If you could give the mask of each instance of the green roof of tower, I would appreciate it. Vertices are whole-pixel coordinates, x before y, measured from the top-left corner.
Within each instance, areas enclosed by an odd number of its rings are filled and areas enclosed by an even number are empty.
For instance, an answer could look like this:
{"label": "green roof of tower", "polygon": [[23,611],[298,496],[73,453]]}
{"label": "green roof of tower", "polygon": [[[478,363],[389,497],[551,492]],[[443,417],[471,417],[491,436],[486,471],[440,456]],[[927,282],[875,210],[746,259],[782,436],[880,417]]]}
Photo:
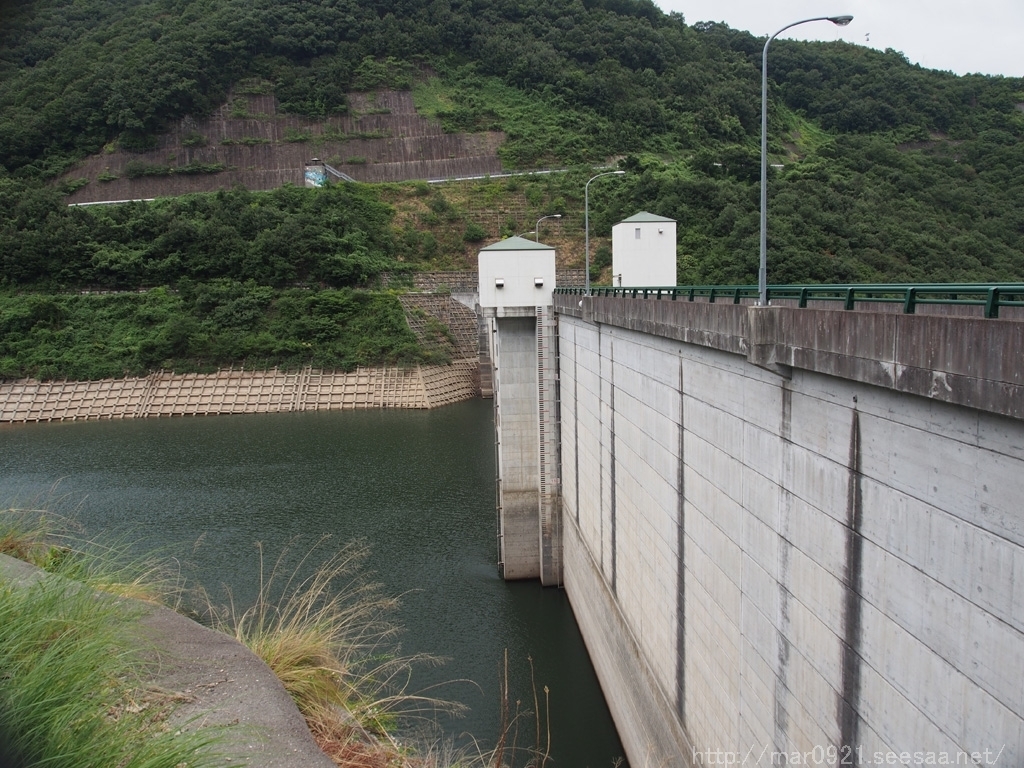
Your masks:
{"label": "green roof of tower", "polygon": [[517,236],[514,236],[500,241],[481,249],[481,251],[514,251],[537,250],[554,250],[553,246],[543,244]]}
{"label": "green roof of tower", "polygon": [[646,212],[640,212],[625,219],[618,223],[660,222],[675,222],[675,220]]}

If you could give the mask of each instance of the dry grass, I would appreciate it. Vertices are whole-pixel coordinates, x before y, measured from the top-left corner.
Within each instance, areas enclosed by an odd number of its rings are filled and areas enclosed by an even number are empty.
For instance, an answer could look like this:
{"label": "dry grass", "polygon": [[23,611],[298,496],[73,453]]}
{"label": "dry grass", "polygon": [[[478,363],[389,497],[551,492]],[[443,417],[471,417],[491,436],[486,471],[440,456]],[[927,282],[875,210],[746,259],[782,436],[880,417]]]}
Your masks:
{"label": "dry grass", "polygon": [[436,729],[436,714],[458,712],[461,706],[409,689],[411,673],[416,664],[438,664],[437,658],[423,655],[402,656],[397,642],[398,626],[391,620],[400,600],[383,595],[380,586],[366,578],[365,562],[369,550],[361,543],[350,543],[325,556],[322,562],[311,568],[318,555],[331,547],[327,536],[309,550],[298,565],[285,575],[283,567],[288,550],[284,549],[268,572],[264,564],[264,550],[260,544],[260,590],[255,605],[238,614],[231,606],[222,615],[221,626],[260,656],[281,680],[297,704],[320,748],[342,768],[545,768],[550,759],[549,689],[536,687],[532,657],[530,663],[533,709],[510,697],[507,650],[502,675],[500,736],[494,749],[458,748],[443,741],[412,746],[400,744],[394,735],[418,719]]}
{"label": "dry grass", "polygon": [[[534,703],[534,710],[524,709],[521,698],[515,701],[513,711],[509,689],[508,652],[506,648],[504,655],[501,691],[501,730],[497,744],[491,752],[481,756],[481,764],[498,768],[514,768],[522,758],[525,768],[544,768],[549,760],[551,744],[549,687],[544,686],[544,714],[542,719],[532,657],[528,657],[531,676],[531,686]],[[529,727],[531,719],[534,727],[534,736],[531,747],[528,734],[520,733]],[[519,742],[522,735],[525,741]]]}
{"label": "dry grass", "polygon": [[[459,706],[424,693],[409,690],[412,669],[419,664],[436,664],[438,659],[424,655],[402,655],[397,640],[399,628],[391,619],[399,600],[383,594],[380,587],[365,576],[366,547],[359,543],[347,544],[328,554],[331,541],[326,537],[308,550],[297,566],[285,574],[284,565],[289,551],[286,547],[268,570],[264,560],[264,548],[259,544],[260,589],[254,605],[239,613],[232,604],[219,614],[219,627],[252,649],[275,672],[297,704],[319,744],[340,766],[380,766],[413,764],[406,751],[391,737],[397,726],[419,718],[431,719],[440,711],[457,711]],[[312,565],[322,555],[323,561]]]}
{"label": "dry grass", "polygon": [[[206,598],[207,611],[217,628],[235,637],[259,656],[279,678],[296,703],[321,749],[342,768],[513,768],[518,765],[541,768],[549,761],[550,745],[547,686],[543,686],[543,709],[531,666],[533,710],[510,698],[507,651],[502,674],[500,737],[494,749],[457,749],[442,740],[410,747],[399,743],[394,734],[417,723],[436,728],[436,715],[457,713],[462,706],[410,688],[411,673],[418,664],[437,664],[439,659],[425,655],[402,655],[398,641],[399,628],[392,618],[400,603],[366,577],[367,547],[356,542],[331,550],[331,540],[326,536],[309,549],[294,568],[284,569],[291,550],[286,546],[268,569],[263,546],[258,544],[259,592],[253,606],[239,612],[232,601],[219,610]],[[67,534],[65,520],[59,529],[45,513],[37,510],[4,510],[0,515],[0,551],[108,593],[179,607],[185,590],[174,558],[138,557],[127,543],[77,539]],[[133,712],[133,702],[126,699],[110,712]]]}
{"label": "dry grass", "polygon": [[183,583],[176,559],[155,554],[139,555],[127,539],[84,538],[71,521],[39,509],[29,508],[0,510],[0,553],[28,562],[48,572],[86,584],[94,589],[118,596],[177,608],[183,593]]}
{"label": "dry grass", "polygon": [[45,514],[41,510],[9,508],[0,512],[0,553],[16,558],[40,567],[45,567],[50,557],[52,544],[50,538],[52,528]]}

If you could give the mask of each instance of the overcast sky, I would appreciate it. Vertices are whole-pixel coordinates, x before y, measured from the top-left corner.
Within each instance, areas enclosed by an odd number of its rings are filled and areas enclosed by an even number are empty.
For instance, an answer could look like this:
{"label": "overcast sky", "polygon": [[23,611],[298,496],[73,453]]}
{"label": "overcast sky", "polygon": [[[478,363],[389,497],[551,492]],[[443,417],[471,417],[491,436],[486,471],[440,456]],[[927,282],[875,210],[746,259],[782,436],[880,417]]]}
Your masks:
{"label": "overcast sky", "polygon": [[900,51],[912,62],[928,68],[951,71],[957,74],[977,73],[1024,77],[1024,0],[654,0],[664,12],[682,12],[688,25],[701,21],[724,22],[732,28],[750,31],[753,35],[765,37],[792,22],[814,17],[850,14],[856,17],[848,27],[840,28],[825,21],[805,24],[786,31],[781,37],[810,40],[842,40],[883,50],[890,48]]}

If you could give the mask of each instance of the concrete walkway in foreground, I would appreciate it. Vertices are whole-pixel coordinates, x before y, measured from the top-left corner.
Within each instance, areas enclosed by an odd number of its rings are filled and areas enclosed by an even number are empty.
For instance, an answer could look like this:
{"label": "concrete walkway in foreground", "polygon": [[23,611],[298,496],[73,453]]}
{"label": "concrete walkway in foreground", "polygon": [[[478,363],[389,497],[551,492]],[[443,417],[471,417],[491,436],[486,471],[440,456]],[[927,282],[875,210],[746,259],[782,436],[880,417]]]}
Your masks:
{"label": "concrete walkway in foreground", "polygon": [[[274,673],[247,648],[227,635],[207,628],[169,609],[145,605],[146,611],[140,621],[144,638],[153,644],[144,655],[155,662],[154,673],[147,683],[151,690],[179,702],[169,721],[173,726],[190,729],[209,726],[226,727],[224,740],[217,745],[217,752],[224,756],[224,765],[255,766],[262,768],[333,768],[334,764],[316,745],[299,711]],[[36,579],[49,577],[41,569],[0,554],[0,582],[29,583]]]}

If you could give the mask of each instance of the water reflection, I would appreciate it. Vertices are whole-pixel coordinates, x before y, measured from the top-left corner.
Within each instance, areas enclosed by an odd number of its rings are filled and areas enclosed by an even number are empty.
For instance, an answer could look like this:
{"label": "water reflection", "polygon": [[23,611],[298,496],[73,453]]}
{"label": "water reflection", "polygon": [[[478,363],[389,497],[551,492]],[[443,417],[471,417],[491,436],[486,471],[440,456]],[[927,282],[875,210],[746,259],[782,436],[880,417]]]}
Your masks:
{"label": "water reflection", "polygon": [[512,695],[533,709],[529,657],[542,700],[544,684],[551,689],[553,756],[556,765],[607,768],[622,752],[563,592],[531,583],[506,584],[498,579],[495,566],[494,452],[490,402],[474,401],[433,411],[381,411],[283,414],[186,419],[0,426],[0,501],[5,505],[47,504],[73,516],[90,532],[131,530],[146,548],[169,547],[210,590],[229,586],[240,604],[252,598],[258,582],[258,540],[275,556],[285,542],[297,541],[294,556],[325,534],[344,542],[358,537],[371,545],[370,566],[389,592],[402,595],[403,652],[446,655],[451,661],[440,669],[420,670],[414,685],[427,686],[453,679],[472,681],[447,686],[444,694],[469,706],[467,717],[443,723],[449,736],[470,733],[484,745],[494,744],[499,726],[499,683],[505,648],[509,654]]}

